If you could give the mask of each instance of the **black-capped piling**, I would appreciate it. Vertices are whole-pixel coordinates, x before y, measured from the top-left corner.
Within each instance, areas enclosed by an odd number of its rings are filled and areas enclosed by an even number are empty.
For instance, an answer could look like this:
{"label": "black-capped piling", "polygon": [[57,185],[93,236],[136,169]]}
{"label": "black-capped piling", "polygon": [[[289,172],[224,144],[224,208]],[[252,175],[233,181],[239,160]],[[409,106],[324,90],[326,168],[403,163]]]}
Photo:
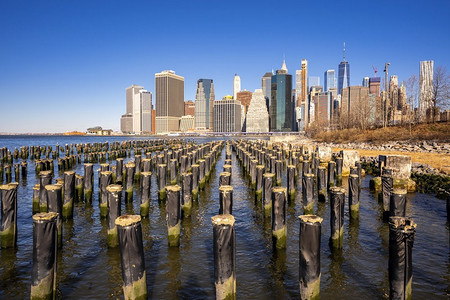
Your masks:
{"label": "black-capped piling", "polygon": [[302,192],[303,202],[304,214],[312,214],[314,207],[315,202],[314,195],[314,175],[311,173],[307,173],[303,175],[302,184]]}
{"label": "black-capped piling", "polygon": [[227,172],[221,172],[219,178],[219,187],[223,185],[231,185],[231,173]]}
{"label": "black-capped piling", "polygon": [[73,206],[75,195],[75,172],[73,171],[68,171],[64,172],[64,199],[63,203],[62,218],[65,220],[74,218],[73,217]]}
{"label": "black-capped piling", "polygon": [[287,204],[286,193],[286,187],[274,187],[272,190],[272,237],[273,247],[277,249],[282,249],[286,248],[287,227],[286,224]]}
{"label": "black-capped piling", "polygon": [[39,175],[40,181],[40,189],[39,198],[40,202],[39,206],[40,208],[40,212],[48,212],[47,195],[45,188],[46,185],[50,185],[52,181],[52,176],[51,171],[40,171]]}
{"label": "black-capped piling", "polygon": [[257,202],[258,201],[262,199],[263,195],[263,176],[265,168],[265,166],[263,165],[257,165],[256,168],[256,189],[255,194]]}
{"label": "black-capped piling", "polygon": [[130,204],[133,200],[133,192],[135,176],[136,164],[130,161],[128,162],[127,162],[125,166],[126,170],[125,189],[125,201]]}
{"label": "black-capped piling", "polygon": [[158,179],[158,198],[159,200],[163,200],[166,199],[166,190],[165,188],[167,184],[166,183],[166,173],[167,165],[165,164],[158,164],[157,167],[158,173],[157,171]]}
{"label": "black-capped piling", "polygon": [[320,264],[321,232],[321,224],[323,219],[314,215],[299,215],[300,222],[299,241],[299,277],[300,299],[318,299],[320,292],[320,281],[321,277]]}
{"label": "black-capped piling", "polygon": [[294,165],[288,165],[287,168],[287,184],[288,200],[294,200],[295,198],[296,191],[295,176],[295,172],[296,170]]}
{"label": "black-capped piling", "polygon": [[0,239],[1,243],[1,248],[15,248],[17,243],[17,184],[11,184],[1,185],[0,184],[1,218]]}
{"label": "black-capped piling", "polygon": [[112,184],[106,187],[107,193],[107,205],[108,209],[107,218],[107,245],[112,248],[118,246],[119,244],[117,228],[115,221],[121,214],[121,209],[122,189],[122,185]]}
{"label": "black-capped piling", "polygon": [[348,179],[349,193],[348,197],[349,199],[349,207],[350,217],[354,219],[358,218],[359,217],[360,195],[360,186],[359,184],[360,180],[358,175],[356,174],[350,174]]}
{"label": "black-capped piling", "polygon": [[112,172],[110,171],[105,171],[100,173],[100,184],[101,182],[100,189],[100,199],[99,203],[100,211],[100,216],[104,218],[106,218],[108,210],[107,198],[108,196],[107,187],[112,184]]}
{"label": "black-capped piling", "polygon": [[93,170],[93,164],[89,163],[85,163],[84,166],[84,197],[86,202],[92,202],[93,188],[93,175],[94,177]]}
{"label": "black-capped piling", "polygon": [[219,187],[219,214],[232,214],[233,198],[233,187],[229,185],[223,185]]}
{"label": "black-capped piling", "polygon": [[140,211],[141,217],[148,217],[149,213],[150,202],[151,196],[151,178],[152,174],[153,173],[145,171],[140,174],[141,185],[140,183],[141,189],[141,196]]}
{"label": "black-capped piling", "polygon": [[178,185],[172,185],[170,186],[166,186],[166,198],[167,196],[166,205],[166,216],[168,232],[168,240],[169,246],[173,246],[178,247],[180,239],[181,225],[180,218],[181,220],[181,209],[180,205],[181,187]]}
{"label": "black-capped piling", "polygon": [[236,265],[235,232],[234,224],[235,220],[232,215],[217,215],[212,217],[213,231],[214,264],[214,271],[216,295],[216,299],[220,300],[231,299],[236,299],[236,278],[235,269]]}
{"label": "black-capped piling", "polygon": [[198,195],[199,177],[199,165],[197,164],[193,164],[191,165],[192,173],[192,196],[193,200],[197,200],[198,199]]}
{"label": "black-capped piling", "polygon": [[183,217],[187,217],[190,216],[192,207],[192,173],[190,172],[185,172],[181,174],[182,185],[181,183],[182,190],[181,203],[181,207],[183,215]]}
{"label": "black-capped piling", "polygon": [[30,299],[55,299],[56,288],[57,236],[57,220],[58,214],[54,212],[50,212],[48,213],[38,213],[33,215],[33,262],[31,278],[31,290]]}
{"label": "black-capped piling", "polygon": [[390,290],[389,297],[391,299],[411,299],[412,293],[412,251],[414,240],[416,225],[412,218],[398,217],[389,217],[389,263],[388,267],[389,275],[389,286]]}
{"label": "black-capped piling", "polygon": [[338,187],[332,187],[330,190],[330,224],[331,230],[330,245],[334,248],[342,248],[343,244],[344,217],[345,193],[345,189]]}
{"label": "black-capped piling", "polygon": [[405,189],[393,189],[393,190],[390,195],[389,211],[390,217],[405,217],[406,211],[406,198],[407,190]]}
{"label": "black-capped piling", "polygon": [[318,195],[318,199],[320,202],[324,202],[326,201],[327,189],[327,181],[326,168],[322,166],[319,166],[317,169],[317,183]]}
{"label": "black-capped piling", "polygon": [[56,185],[46,185],[45,188],[48,200],[48,212],[54,212],[58,214],[57,217],[57,235],[58,247],[62,247],[62,209],[63,205],[62,194],[62,186],[58,185],[54,184]]}
{"label": "black-capped piling", "polygon": [[264,215],[267,219],[271,217],[272,205],[272,189],[274,186],[275,174],[273,173],[264,173],[263,176],[263,201]]}
{"label": "black-capped piling", "polygon": [[141,218],[139,215],[124,215],[119,217],[114,221],[117,226],[122,269],[123,291],[125,300],[138,299],[147,299],[147,290],[145,264],[142,233]]}

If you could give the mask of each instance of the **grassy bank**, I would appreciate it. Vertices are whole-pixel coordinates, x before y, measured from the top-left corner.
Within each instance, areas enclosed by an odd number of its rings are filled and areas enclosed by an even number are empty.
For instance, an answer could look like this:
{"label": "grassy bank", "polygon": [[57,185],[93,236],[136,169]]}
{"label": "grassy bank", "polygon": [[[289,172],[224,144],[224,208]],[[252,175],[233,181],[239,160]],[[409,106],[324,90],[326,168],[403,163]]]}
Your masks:
{"label": "grassy bank", "polygon": [[399,126],[367,130],[351,129],[347,129],[325,132],[317,132],[312,135],[312,138],[317,141],[326,142],[344,143],[353,142],[372,142],[380,144],[392,141],[429,141],[450,142],[450,122],[446,122],[444,123],[412,125],[411,131],[409,126]]}

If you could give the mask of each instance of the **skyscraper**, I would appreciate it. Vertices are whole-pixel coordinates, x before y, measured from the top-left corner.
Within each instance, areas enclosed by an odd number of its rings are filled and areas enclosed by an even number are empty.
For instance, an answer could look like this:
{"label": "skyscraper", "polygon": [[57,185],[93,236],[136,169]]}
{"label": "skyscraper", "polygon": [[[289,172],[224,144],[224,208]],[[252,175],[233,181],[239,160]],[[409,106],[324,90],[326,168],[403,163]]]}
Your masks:
{"label": "skyscraper", "polygon": [[376,97],[379,97],[381,94],[381,89],[380,85],[381,79],[380,77],[372,77],[370,78],[369,79],[369,92],[376,95]]}
{"label": "skyscraper", "polygon": [[233,80],[233,95],[234,99],[237,99],[237,93],[241,91],[241,82],[240,78],[236,73]]}
{"label": "skyscraper", "polygon": [[307,67],[308,63],[306,59],[302,59],[301,64],[301,83],[300,100],[297,104],[297,106],[301,106],[303,104],[301,103],[306,103],[308,100],[308,95],[307,76]]}
{"label": "skyscraper", "polygon": [[167,133],[175,131],[179,131],[179,122],[181,117],[184,113],[184,77],[175,74],[175,71],[165,71],[155,74],[156,120],[156,128],[155,132],[158,134],[163,133]]}
{"label": "skyscraper", "polygon": [[266,72],[263,76],[261,80],[261,84],[263,95],[264,95],[267,108],[267,111],[269,111],[271,94],[271,82],[272,72]]}
{"label": "skyscraper", "polygon": [[419,116],[419,120],[422,122],[426,120],[427,110],[433,108],[433,73],[434,61],[420,61],[419,88],[419,111],[418,109]]}
{"label": "skyscraper", "polygon": [[324,91],[327,91],[331,89],[336,88],[336,81],[335,70],[328,70],[324,72]]}
{"label": "skyscraper", "polygon": [[251,100],[246,116],[246,132],[269,132],[269,115],[266,106],[264,95],[261,89],[256,89],[252,96],[252,100]]}
{"label": "skyscraper", "polygon": [[146,133],[150,133],[152,130],[152,96],[151,92],[144,90],[142,86],[134,85],[134,84],[126,89],[126,114],[122,115],[121,120],[121,131],[124,133],[133,133],[137,134]]}
{"label": "skyscraper", "polygon": [[362,84],[363,87],[369,87],[369,77],[363,77]]}
{"label": "skyscraper", "polygon": [[270,116],[271,120],[270,125],[270,131],[277,132],[292,131],[294,127],[294,106],[292,100],[292,75],[287,74],[287,68],[284,60],[281,70],[277,70],[276,75],[272,75],[271,84],[271,95]]}
{"label": "skyscraper", "polygon": [[296,98],[297,104],[300,99],[301,97],[302,76],[301,78],[302,72],[302,70],[296,70],[295,77],[295,88]]}
{"label": "skyscraper", "polygon": [[231,97],[225,97],[221,100],[214,100],[214,121],[213,132],[241,132],[241,105],[239,101],[234,99],[230,96]]}
{"label": "skyscraper", "polygon": [[244,115],[246,114],[250,105],[252,98],[252,92],[250,91],[244,90],[246,91],[241,91],[237,93],[236,100],[240,101],[240,102],[244,107],[244,112],[243,110]]}
{"label": "skyscraper", "polygon": [[350,68],[349,64],[345,59],[345,42],[344,44],[344,48],[343,53],[344,53],[343,57],[343,61],[339,64],[338,71],[338,93],[340,94],[342,93],[342,89],[347,87],[350,86]]}
{"label": "skyscraper", "polygon": [[152,113],[153,109],[152,102],[152,93],[145,90],[141,90],[140,93],[141,102],[140,100],[141,110],[141,132],[146,134],[150,134],[152,131]]}
{"label": "skyscraper", "polygon": [[214,84],[212,79],[199,79],[197,82],[197,87],[195,105],[195,126],[196,130],[205,130],[212,131],[213,127],[213,110],[215,97],[214,88]]}
{"label": "skyscraper", "polygon": [[184,115],[187,116],[185,115],[195,116],[195,103],[193,101],[189,100],[187,101],[185,101]]}

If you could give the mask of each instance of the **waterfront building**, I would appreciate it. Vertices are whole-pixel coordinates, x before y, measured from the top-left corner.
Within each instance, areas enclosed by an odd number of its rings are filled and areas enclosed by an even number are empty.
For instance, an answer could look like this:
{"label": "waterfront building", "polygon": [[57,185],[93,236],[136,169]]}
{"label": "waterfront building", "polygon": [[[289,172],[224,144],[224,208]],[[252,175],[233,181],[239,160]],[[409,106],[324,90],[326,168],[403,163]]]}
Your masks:
{"label": "waterfront building", "polygon": [[128,113],[123,115],[122,114],[120,122],[121,124],[121,132],[127,134],[129,134],[133,132],[133,117],[131,113]]}
{"label": "waterfront building", "polygon": [[419,88],[419,106],[418,113],[419,121],[424,122],[426,119],[427,111],[433,108],[433,73],[434,61],[420,61]]}
{"label": "waterfront building", "polygon": [[134,134],[150,133],[152,129],[151,123],[152,113],[152,96],[151,92],[144,90],[142,86],[134,85],[134,84],[127,88],[126,89],[126,114],[122,115],[121,120],[121,132],[126,133],[136,133]]}
{"label": "waterfront building", "polygon": [[214,88],[214,84],[212,79],[199,79],[197,82],[196,98],[195,103],[195,126],[196,130],[205,131],[212,131],[213,127],[213,109],[215,97]]}
{"label": "waterfront building", "polygon": [[180,130],[181,132],[185,132],[194,130],[195,118],[193,115],[185,115],[180,118]]}
{"label": "waterfront building", "polygon": [[246,132],[269,132],[269,115],[267,110],[265,101],[264,94],[261,89],[256,89],[252,96],[252,98],[248,110],[246,114]]}
{"label": "waterfront building", "polygon": [[239,77],[236,73],[233,80],[233,97],[236,101],[237,93],[241,91],[241,82],[240,75]]}
{"label": "waterfront building", "polygon": [[293,131],[294,125],[294,105],[292,102],[292,75],[288,74],[287,68],[284,60],[281,69],[276,71],[276,74],[272,75],[271,84],[271,102],[269,115],[271,120],[270,125],[270,131],[275,132]]}
{"label": "waterfront building", "polygon": [[324,72],[324,91],[327,91],[331,89],[336,88],[336,81],[335,70],[328,70]]}
{"label": "waterfront building", "polygon": [[221,100],[214,100],[214,121],[213,132],[241,132],[241,105],[239,101],[234,99],[230,96],[226,96]]}
{"label": "waterfront building", "polygon": [[156,120],[155,129],[156,134],[166,133],[179,131],[179,122],[184,113],[184,77],[175,74],[175,72],[166,70],[156,74],[155,75]]}

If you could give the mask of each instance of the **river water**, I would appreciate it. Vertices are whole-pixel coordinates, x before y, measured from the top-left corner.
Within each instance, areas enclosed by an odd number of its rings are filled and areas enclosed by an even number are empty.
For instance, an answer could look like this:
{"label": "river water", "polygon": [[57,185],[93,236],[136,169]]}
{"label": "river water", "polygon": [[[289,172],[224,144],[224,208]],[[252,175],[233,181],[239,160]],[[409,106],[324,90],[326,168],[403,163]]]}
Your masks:
{"label": "river water", "polygon": [[[167,244],[167,231],[164,205],[157,201],[156,176],[152,176],[150,217],[142,222],[149,299],[211,299],[215,296],[211,217],[217,214],[219,209],[218,178],[223,168],[225,153],[223,149],[212,174],[211,179],[194,203],[191,217],[182,221],[180,248],[169,248]],[[256,204],[249,184],[233,152],[232,180],[236,237],[236,259],[237,299],[299,299],[299,223],[298,216],[303,213],[300,185],[298,181],[296,200],[288,207],[287,222],[288,234],[286,250],[274,252],[272,248],[270,224],[264,221],[262,208]],[[315,204],[314,213],[323,217],[321,245],[321,299],[388,299],[388,225],[381,218],[381,207],[374,194],[369,191],[370,176],[366,176],[362,182],[359,222],[350,222],[347,210],[345,216],[343,250],[331,252],[328,243],[330,232],[330,217],[329,202]],[[106,243],[106,222],[99,217],[97,171],[94,175],[94,199],[92,204],[76,203],[73,220],[63,224],[63,246],[58,258],[58,298],[71,299],[91,299],[122,298],[122,285],[119,249],[108,249]],[[408,195],[406,213],[418,223],[413,250],[413,299],[448,299],[450,294],[450,244],[445,202],[430,195],[417,193]],[[0,249],[0,299],[29,299],[31,280],[32,258],[32,188],[38,181],[35,175],[33,162],[28,161],[28,178],[20,181],[18,192],[18,244],[16,250]],[[8,147],[12,152],[15,147],[35,145],[58,145],[124,140],[124,137],[0,136],[0,147]],[[139,214],[139,192],[135,187],[133,204],[122,207],[122,214]],[[210,142],[212,138],[195,138],[198,143]],[[79,174],[83,174],[82,164],[73,169]],[[55,163],[55,178],[58,172]],[[283,176],[283,186],[287,182]]]}

